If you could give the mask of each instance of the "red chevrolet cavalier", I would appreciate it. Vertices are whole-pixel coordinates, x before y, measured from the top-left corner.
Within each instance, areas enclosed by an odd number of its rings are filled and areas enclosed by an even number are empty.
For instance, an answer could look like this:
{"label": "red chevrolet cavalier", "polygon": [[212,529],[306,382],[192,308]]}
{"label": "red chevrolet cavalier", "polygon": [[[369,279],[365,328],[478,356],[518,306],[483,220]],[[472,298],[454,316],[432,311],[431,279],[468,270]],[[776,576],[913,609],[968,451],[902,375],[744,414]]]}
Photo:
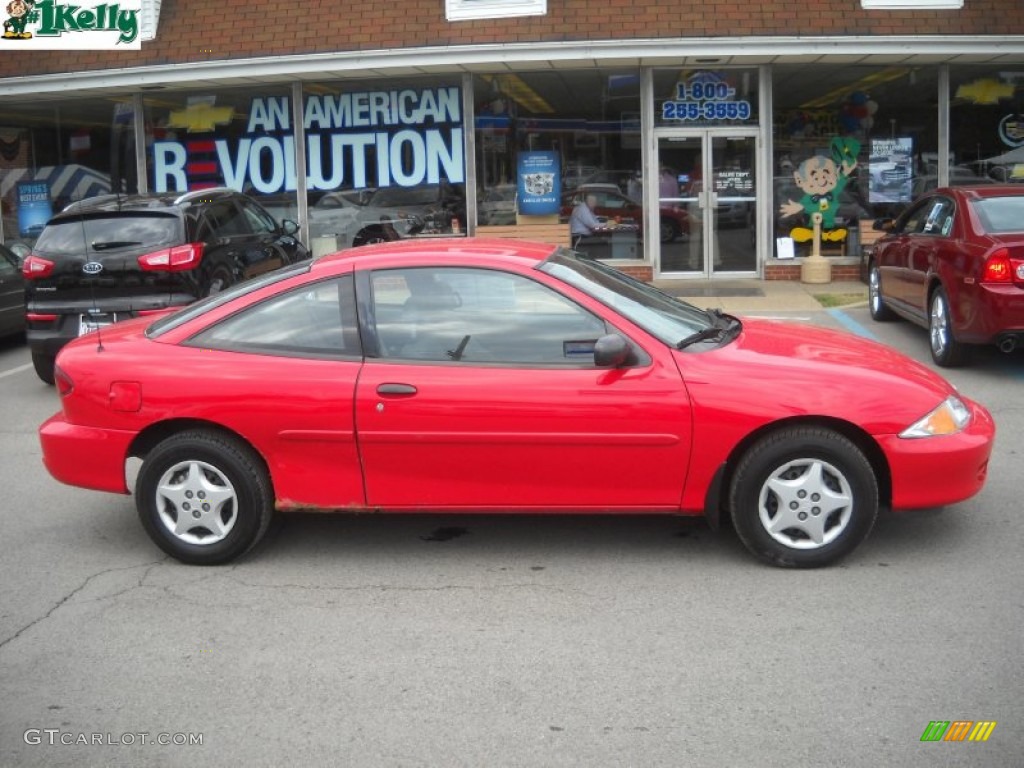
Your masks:
{"label": "red chevrolet cavalier", "polygon": [[63,409],[39,428],[45,465],[63,483],[109,492],[131,493],[128,466],[141,464],[133,487],[140,520],[158,547],[186,563],[213,564],[234,560],[261,540],[274,510],[323,509],[409,512],[652,513],[730,517],[741,540],[755,555],[777,565],[824,566],[850,552],[869,534],[881,506],[901,509],[954,503],[978,493],[984,482],[995,430],[990,414],[931,371],[889,348],[839,332],[699,310],[601,264],[554,246],[512,241],[452,239],[396,242],[358,249],[267,274],[168,315],[124,321],[79,338],[60,351],[56,374]]}

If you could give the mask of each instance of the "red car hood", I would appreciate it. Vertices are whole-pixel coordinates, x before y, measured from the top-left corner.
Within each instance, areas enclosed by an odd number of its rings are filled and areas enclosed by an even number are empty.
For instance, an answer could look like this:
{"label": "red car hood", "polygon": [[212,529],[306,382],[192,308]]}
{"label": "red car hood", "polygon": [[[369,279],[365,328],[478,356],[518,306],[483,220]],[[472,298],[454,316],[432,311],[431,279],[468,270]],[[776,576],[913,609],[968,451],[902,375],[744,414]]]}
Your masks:
{"label": "red car hood", "polygon": [[955,391],[951,384],[932,370],[889,347],[847,333],[794,323],[745,318],[743,331],[735,341],[716,350],[700,353],[680,352],[676,357],[695,406],[734,411],[739,403],[750,417],[767,421],[787,416],[827,416],[862,425],[871,435],[899,433]]}

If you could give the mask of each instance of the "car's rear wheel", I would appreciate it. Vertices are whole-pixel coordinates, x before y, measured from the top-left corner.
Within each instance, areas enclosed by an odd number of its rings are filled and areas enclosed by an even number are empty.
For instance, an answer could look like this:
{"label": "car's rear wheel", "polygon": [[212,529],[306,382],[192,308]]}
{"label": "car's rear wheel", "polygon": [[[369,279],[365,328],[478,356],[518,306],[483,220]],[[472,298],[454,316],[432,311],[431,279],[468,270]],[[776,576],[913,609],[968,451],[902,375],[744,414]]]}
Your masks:
{"label": "car's rear wheel", "polygon": [[876,264],[871,263],[868,279],[869,297],[869,309],[871,318],[876,321],[885,321],[893,319],[894,314],[890,308],[886,305],[881,293],[881,280],[880,271]]}
{"label": "car's rear wheel", "polygon": [[870,463],[859,448],[846,437],[829,429],[814,427],[793,427],[770,434],[753,445],[740,460],[731,485],[730,502],[733,525],[744,545],[758,557],[774,565],[794,567],[818,567],[834,563],[857,547],[869,533],[878,514],[879,498],[878,483]]}
{"label": "car's rear wheel", "polygon": [[44,382],[49,385],[55,385],[55,356],[44,353],[33,352],[31,356],[34,369],[38,377]]}
{"label": "car's rear wheel", "polygon": [[205,295],[208,296],[217,294],[229,287],[234,281],[234,276],[232,270],[226,264],[217,264],[211,271],[207,277]]}
{"label": "car's rear wheel", "polygon": [[265,533],[273,512],[273,495],[268,475],[262,461],[248,446],[230,437],[206,431],[191,431],[178,434],[161,442],[145,457],[137,479],[135,498],[140,521],[152,539],[163,551],[185,563],[211,565],[229,562],[255,546]]}
{"label": "car's rear wheel", "polygon": [[964,364],[968,358],[969,349],[967,345],[963,344],[956,339],[953,330],[948,299],[943,288],[938,287],[933,292],[930,299],[929,316],[929,334],[931,353],[934,361],[937,365],[945,367],[954,367]]}

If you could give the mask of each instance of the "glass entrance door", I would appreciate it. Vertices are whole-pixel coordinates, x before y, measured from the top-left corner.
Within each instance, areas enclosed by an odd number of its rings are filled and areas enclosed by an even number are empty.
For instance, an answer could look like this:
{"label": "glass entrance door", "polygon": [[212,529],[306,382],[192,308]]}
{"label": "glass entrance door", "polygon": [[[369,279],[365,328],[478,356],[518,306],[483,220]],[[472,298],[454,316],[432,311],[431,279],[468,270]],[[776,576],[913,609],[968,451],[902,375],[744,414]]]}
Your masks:
{"label": "glass entrance door", "polygon": [[691,131],[660,135],[658,139],[657,193],[659,222],[658,271],[660,275],[703,276],[708,278],[725,273],[736,276],[756,275],[758,251],[756,217],[756,135],[722,134],[706,131]]}

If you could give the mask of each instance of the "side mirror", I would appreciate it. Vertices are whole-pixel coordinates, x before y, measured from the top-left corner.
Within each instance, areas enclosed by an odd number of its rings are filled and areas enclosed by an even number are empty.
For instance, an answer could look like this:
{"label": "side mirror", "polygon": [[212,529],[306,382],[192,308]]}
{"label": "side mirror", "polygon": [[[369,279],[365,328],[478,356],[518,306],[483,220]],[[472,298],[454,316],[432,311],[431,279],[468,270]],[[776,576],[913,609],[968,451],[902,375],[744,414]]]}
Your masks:
{"label": "side mirror", "polygon": [[889,232],[893,230],[895,221],[891,218],[876,219],[873,224],[873,229],[877,231]]}
{"label": "side mirror", "polygon": [[295,235],[299,230],[299,225],[291,219],[285,219],[281,221],[282,231],[287,235]]}
{"label": "side mirror", "polygon": [[594,348],[594,362],[597,367],[608,368],[615,368],[623,366],[630,360],[632,350],[626,339],[617,334],[609,334],[597,339]]}

